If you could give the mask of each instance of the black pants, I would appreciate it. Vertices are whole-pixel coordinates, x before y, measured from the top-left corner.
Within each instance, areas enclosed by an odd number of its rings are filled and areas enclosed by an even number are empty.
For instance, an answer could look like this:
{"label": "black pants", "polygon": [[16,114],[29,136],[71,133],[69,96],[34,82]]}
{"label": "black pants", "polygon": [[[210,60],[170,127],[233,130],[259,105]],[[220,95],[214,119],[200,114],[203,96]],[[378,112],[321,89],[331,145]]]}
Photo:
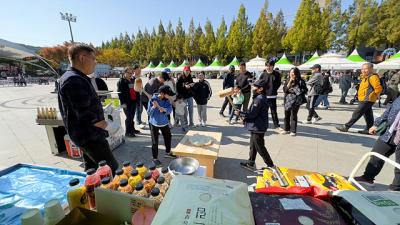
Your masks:
{"label": "black pants", "polygon": [[255,162],[256,157],[257,153],[258,152],[263,159],[267,166],[271,167],[275,165],[274,164],[265,146],[264,138],[264,134],[266,133],[255,133],[251,132],[250,142],[250,146],[249,161],[251,162]]}
{"label": "black pants", "polygon": [[162,135],[163,135],[165,147],[166,147],[166,152],[169,153],[170,153],[171,149],[171,139],[172,137],[170,129],[168,125],[166,125],[162,127],[158,127],[151,124],[150,125],[151,136],[152,142],[152,153],[153,159],[158,159],[158,144],[159,130],[161,130]]}
{"label": "black pants", "polygon": [[103,160],[106,160],[107,163],[111,168],[114,176],[115,171],[118,169],[118,163],[113,155],[108,143],[106,139],[104,138],[99,138],[96,140],[92,140],[81,146],[83,153],[83,158],[85,167],[85,171],[92,168],[96,169],[98,167],[98,163]]}
{"label": "black pants", "polygon": [[293,133],[296,133],[297,129],[298,116],[298,112],[300,108],[300,106],[292,106],[289,110],[285,110],[284,126],[284,130],[287,131],[289,131]]}
{"label": "black pants", "polygon": [[227,105],[229,105],[229,115],[231,115],[232,111],[232,106],[229,102],[228,97],[225,97],[224,101],[220,110],[220,114],[224,113],[225,110]]}
{"label": "black pants", "polygon": [[306,106],[309,112],[308,114],[307,121],[311,121],[312,118],[317,118],[320,116],[316,113],[315,108],[315,103],[319,96],[320,95],[315,95],[313,96],[308,96],[307,102],[307,106]]}
{"label": "black pants", "polygon": [[349,90],[349,88],[344,88],[346,89],[341,89],[341,98],[339,102],[341,103],[345,103],[346,102],[346,98]]}
{"label": "black pants", "polygon": [[136,110],[136,103],[132,103],[134,104],[129,104],[125,109],[124,107],[124,112],[126,116],[125,123],[126,133],[128,134],[132,134],[134,131],[135,130],[134,125],[134,118]]}
{"label": "black pants", "polygon": [[372,102],[360,102],[358,106],[354,112],[353,113],[351,119],[344,125],[348,128],[352,127],[362,116],[364,116],[366,123],[366,130],[373,126],[374,120],[373,112],[372,107],[374,103]]}
{"label": "black pants", "polygon": [[244,100],[242,106],[242,108],[243,106],[242,111],[247,112],[248,110],[248,108],[251,96],[251,92],[246,92],[248,93],[243,93],[244,97]]}
{"label": "black pants", "polygon": [[[272,111],[271,112],[271,116],[274,124],[274,128],[276,128],[280,127],[279,122],[278,116],[277,113],[277,107],[276,98],[269,98],[267,99],[268,103],[268,110]],[[268,114],[268,111],[267,112]]]}
{"label": "black pants", "polygon": [[[387,143],[379,139],[375,142],[374,148],[373,146],[372,152],[376,152],[384,156],[389,157],[394,153],[395,153],[395,161],[400,164],[400,147],[395,145],[396,144],[391,144],[391,142]],[[364,173],[363,177],[368,180],[374,180],[374,179],[380,172],[384,165],[384,161],[376,157],[372,156],[367,165]],[[396,168],[395,167],[394,174],[394,178],[392,184],[390,185],[390,189],[393,190],[400,191],[400,170]]]}

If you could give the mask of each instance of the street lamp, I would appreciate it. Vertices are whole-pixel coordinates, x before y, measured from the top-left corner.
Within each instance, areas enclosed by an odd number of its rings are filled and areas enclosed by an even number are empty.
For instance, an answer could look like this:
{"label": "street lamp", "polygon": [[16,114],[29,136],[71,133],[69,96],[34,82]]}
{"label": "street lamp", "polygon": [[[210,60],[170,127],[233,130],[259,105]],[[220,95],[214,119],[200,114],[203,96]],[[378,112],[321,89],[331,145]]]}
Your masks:
{"label": "street lamp", "polygon": [[68,13],[64,13],[60,12],[61,18],[62,20],[67,21],[68,21],[70,31],[71,39],[72,43],[74,43],[73,35],[72,33],[71,22],[76,22],[76,16],[71,15],[73,14]]}

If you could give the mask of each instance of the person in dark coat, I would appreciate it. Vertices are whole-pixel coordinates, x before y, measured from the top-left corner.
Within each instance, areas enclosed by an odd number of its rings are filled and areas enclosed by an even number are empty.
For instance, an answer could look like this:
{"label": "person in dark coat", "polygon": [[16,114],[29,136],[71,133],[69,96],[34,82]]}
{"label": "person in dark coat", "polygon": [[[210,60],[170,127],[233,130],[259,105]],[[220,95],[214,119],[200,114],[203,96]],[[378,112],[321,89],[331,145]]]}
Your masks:
{"label": "person in dark coat", "polygon": [[212,90],[210,85],[208,81],[205,80],[205,74],[203,71],[198,75],[199,81],[195,83],[191,89],[192,92],[197,105],[198,114],[199,120],[199,126],[205,127],[206,126],[207,118],[207,105],[208,101],[212,95]]}
{"label": "person in dark coat", "polygon": [[341,104],[348,104],[346,101],[347,94],[349,90],[351,87],[352,82],[351,71],[346,71],[345,73],[340,76],[339,81],[339,87],[341,90],[341,98],[339,102]]}
{"label": "person in dark coat", "polygon": [[264,135],[267,130],[268,126],[268,115],[265,113],[268,107],[268,102],[266,96],[266,92],[264,88],[266,84],[264,80],[257,80],[253,85],[255,89],[253,95],[253,100],[249,110],[247,111],[236,111],[237,115],[241,116],[245,123],[245,127],[250,131],[250,148],[249,157],[248,161],[239,162],[243,168],[253,171],[256,169],[255,165],[255,161],[257,153],[262,157],[267,166],[271,167],[275,166],[265,146]]}
{"label": "person in dark coat", "polygon": [[[233,88],[235,85],[235,68],[232,64],[229,68],[229,73],[226,74],[223,81],[223,89]],[[227,105],[229,104],[229,115],[233,114],[232,113],[232,106],[229,102],[228,97],[225,97],[223,104],[219,113],[221,115],[219,116],[226,117],[224,116],[224,112],[225,110]]]}
{"label": "person in dark coat", "polygon": [[243,111],[247,111],[250,100],[251,94],[251,86],[250,82],[252,78],[252,77],[251,73],[246,70],[246,66],[245,62],[241,62],[240,65],[240,72],[236,79],[236,85],[240,87],[243,95],[244,95],[244,100],[243,105],[242,107]]}
{"label": "person in dark coat", "polygon": [[189,124],[190,127],[194,127],[193,116],[193,95],[191,91],[190,92],[191,86],[192,88],[194,84],[190,68],[189,66],[185,66],[183,70],[183,75],[179,77],[176,84],[177,94],[183,97],[184,100],[187,104],[187,109],[188,115],[185,117],[189,116],[188,120]]}

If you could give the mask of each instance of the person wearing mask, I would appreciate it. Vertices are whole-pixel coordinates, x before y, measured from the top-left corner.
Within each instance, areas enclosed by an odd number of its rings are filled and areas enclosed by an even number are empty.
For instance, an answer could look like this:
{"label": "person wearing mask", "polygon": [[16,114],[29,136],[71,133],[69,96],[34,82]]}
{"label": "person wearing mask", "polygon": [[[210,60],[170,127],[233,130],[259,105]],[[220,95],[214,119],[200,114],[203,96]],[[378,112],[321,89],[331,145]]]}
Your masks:
{"label": "person wearing mask", "polygon": [[[328,98],[329,93],[333,92],[332,86],[330,81],[331,77],[330,72],[328,71],[323,73],[322,91],[315,103],[315,107],[321,108],[324,109],[329,109],[330,105]],[[320,107],[320,106],[322,102],[322,107]]]}
{"label": "person wearing mask", "polygon": [[290,136],[296,136],[297,128],[298,116],[298,112],[302,104],[306,103],[306,99],[305,95],[308,91],[306,83],[301,77],[300,71],[296,66],[290,70],[289,75],[289,79],[285,81],[283,86],[284,96],[284,108],[285,112],[284,125],[284,130],[280,134],[287,134],[290,132]]}
{"label": "person wearing mask", "polygon": [[[235,66],[231,65],[229,68],[229,71],[224,78],[223,83],[223,89],[233,88],[235,85]],[[225,110],[227,105],[229,105],[229,115],[233,114],[232,113],[232,106],[229,102],[228,97],[225,97],[224,100],[223,104],[219,113],[221,117],[226,117],[224,116],[224,112]]]}
{"label": "person wearing mask", "polygon": [[[381,134],[374,144],[372,151],[380,154],[386,157],[390,157],[395,152],[395,161],[400,164],[400,149],[399,145],[400,125],[400,97],[398,97],[385,111],[382,116],[377,118],[374,122],[374,126],[369,129],[370,134],[376,134],[378,127],[383,124],[386,130],[382,131]],[[357,177],[353,178],[358,181],[373,185],[375,177],[379,174],[382,169],[384,165],[384,161],[374,156],[372,156],[368,163],[362,176]],[[393,191],[400,191],[400,169],[395,168],[394,173],[394,178],[392,184],[388,187]]]}
{"label": "person wearing mask", "polygon": [[207,103],[210,98],[211,98],[212,94],[211,86],[210,86],[209,82],[205,80],[205,72],[201,71],[198,76],[199,81],[195,83],[191,89],[192,92],[197,105],[198,114],[199,120],[199,126],[205,127],[206,126],[207,118]]}
{"label": "person wearing mask", "polygon": [[386,98],[384,103],[382,104],[386,105],[391,103],[396,99],[399,94],[399,90],[398,86],[400,83],[400,71],[398,72],[391,75],[393,76],[390,76],[388,81],[387,84],[387,88],[386,92],[387,98]]}
{"label": "person wearing mask", "polygon": [[118,163],[112,153],[109,145],[105,137],[118,131],[119,125],[104,118],[104,112],[99,98],[90,81],[88,75],[93,73],[96,65],[95,49],[89,45],[83,44],[73,44],[68,49],[68,56],[71,66],[60,78],[58,84],[58,102],[61,115],[67,132],[73,142],[82,149],[85,170],[92,168],[97,168],[99,162],[105,160],[114,172],[118,167]]}
{"label": "person wearing mask", "polygon": [[166,153],[165,157],[175,158],[171,151],[171,137],[172,137],[169,125],[167,116],[172,112],[172,105],[170,101],[170,97],[175,95],[169,86],[163,85],[159,89],[156,94],[153,95],[148,104],[147,111],[148,112],[152,143],[152,155],[154,164],[158,167],[162,167],[162,164],[158,158],[158,140],[159,132],[160,130],[164,138],[164,142],[166,149]]}
{"label": "person wearing mask", "polygon": [[267,130],[268,126],[268,116],[265,112],[267,111],[268,106],[268,102],[266,96],[266,92],[264,89],[265,85],[266,85],[264,80],[259,79],[253,84],[254,88],[253,95],[253,100],[249,110],[246,112],[237,110],[235,115],[239,115],[245,123],[245,127],[250,131],[250,146],[249,159],[246,161],[240,162],[240,165],[244,168],[252,171],[256,170],[255,163],[257,152],[263,159],[267,166],[274,167],[274,164],[265,146],[264,135]]}
{"label": "person wearing mask", "polygon": [[137,93],[134,89],[134,81],[132,78],[133,68],[129,67],[124,69],[123,77],[121,77],[117,84],[117,89],[120,102],[126,117],[125,122],[125,127],[126,131],[125,136],[130,137],[135,137],[135,134],[140,133],[139,131],[135,129],[134,124],[134,118],[136,109],[137,99]]}
{"label": "person wearing mask", "polygon": [[347,132],[349,128],[353,126],[363,115],[366,122],[366,128],[358,133],[369,134],[369,129],[373,126],[374,122],[373,111],[372,107],[374,103],[375,103],[379,96],[382,91],[382,87],[380,83],[380,78],[378,74],[373,73],[373,63],[366,63],[362,65],[361,75],[360,78],[361,82],[359,86],[358,93],[358,98],[359,102],[358,106],[353,113],[351,118],[346,124],[336,127],[336,129],[342,132]]}
{"label": "person wearing mask", "polygon": [[[271,112],[271,116],[274,124],[274,128],[281,132],[284,130],[280,128],[279,121],[277,113],[277,102],[276,104],[278,90],[281,85],[281,74],[276,70],[274,70],[275,62],[275,60],[269,60],[269,61],[265,63],[266,68],[259,78],[260,79],[264,80],[266,84],[265,91],[266,91],[269,109]],[[267,113],[268,115],[268,110]]]}
{"label": "person wearing mask", "polygon": [[239,86],[244,96],[243,108],[242,108],[245,113],[248,109],[248,107],[251,95],[251,88],[250,81],[248,81],[252,79],[252,77],[251,73],[246,70],[246,66],[245,62],[241,62],[239,67],[240,71],[239,74],[236,79],[236,85]]}
{"label": "person wearing mask", "polygon": [[309,124],[313,123],[313,124],[322,119],[316,112],[315,109],[315,104],[318,97],[322,92],[322,88],[323,78],[321,74],[321,67],[319,64],[315,64],[311,69],[312,71],[312,75],[308,81],[306,82],[308,86],[310,86],[308,93],[307,103],[308,115],[307,120],[302,123]]}
{"label": "person wearing mask", "polygon": [[349,104],[346,101],[347,94],[349,90],[351,87],[352,82],[351,71],[346,71],[345,73],[340,76],[339,81],[339,87],[341,90],[341,97],[339,103],[342,104]]}
{"label": "person wearing mask", "polygon": [[188,112],[189,119],[188,118],[189,125],[190,127],[194,127],[193,116],[193,96],[191,91],[190,90],[194,83],[193,80],[189,66],[185,66],[183,70],[183,75],[179,77],[176,84],[176,88],[178,95],[182,96],[187,104]]}
{"label": "person wearing mask", "polygon": [[150,79],[145,85],[141,95],[141,99],[143,107],[148,111],[148,105],[149,99],[151,99],[153,94],[156,93],[159,89],[169,77],[169,75],[164,72],[158,75],[159,76]]}

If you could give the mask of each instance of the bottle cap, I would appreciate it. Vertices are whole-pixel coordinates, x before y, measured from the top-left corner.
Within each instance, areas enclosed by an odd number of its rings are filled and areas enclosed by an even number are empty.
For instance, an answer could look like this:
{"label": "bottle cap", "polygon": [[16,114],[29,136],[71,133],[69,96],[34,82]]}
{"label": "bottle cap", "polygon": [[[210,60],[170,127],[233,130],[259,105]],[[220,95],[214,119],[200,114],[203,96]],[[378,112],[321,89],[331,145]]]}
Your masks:
{"label": "bottle cap", "polygon": [[92,175],[97,171],[95,169],[91,168],[90,170],[89,168],[86,172],[88,176]]}
{"label": "bottle cap", "polygon": [[138,183],[135,187],[135,190],[138,191],[142,190],[144,187],[142,183]]}
{"label": "bottle cap", "polygon": [[122,175],[123,174],[123,170],[122,169],[118,169],[117,171],[116,169],[116,175]]}
{"label": "bottle cap", "polygon": [[157,183],[159,184],[163,184],[165,182],[165,178],[161,176],[159,178],[158,176]]}
{"label": "bottle cap", "polygon": [[101,161],[97,164],[100,166],[105,166],[106,165],[106,161],[104,160]]}
{"label": "bottle cap", "polygon": [[102,179],[101,182],[101,183],[105,185],[110,183],[111,179],[110,177],[106,177]]}
{"label": "bottle cap", "polygon": [[130,166],[130,162],[128,161],[124,161],[123,164],[124,167]]}
{"label": "bottle cap", "polygon": [[148,180],[152,178],[152,174],[149,172],[147,173],[146,173],[144,177],[146,181],[147,180]]}
{"label": "bottle cap", "polygon": [[131,176],[137,176],[139,174],[137,170],[135,168],[133,171],[132,169]]}
{"label": "bottle cap", "polygon": [[151,191],[151,195],[154,197],[158,196],[160,193],[160,192],[159,188],[153,188]]}
{"label": "bottle cap", "polygon": [[79,179],[75,178],[71,180],[70,179],[69,184],[70,186],[74,186],[79,184],[80,183]]}
{"label": "bottle cap", "polygon": [[128,180],[124,179],[120,181],[120,187],[124,187],[128,185]]}

